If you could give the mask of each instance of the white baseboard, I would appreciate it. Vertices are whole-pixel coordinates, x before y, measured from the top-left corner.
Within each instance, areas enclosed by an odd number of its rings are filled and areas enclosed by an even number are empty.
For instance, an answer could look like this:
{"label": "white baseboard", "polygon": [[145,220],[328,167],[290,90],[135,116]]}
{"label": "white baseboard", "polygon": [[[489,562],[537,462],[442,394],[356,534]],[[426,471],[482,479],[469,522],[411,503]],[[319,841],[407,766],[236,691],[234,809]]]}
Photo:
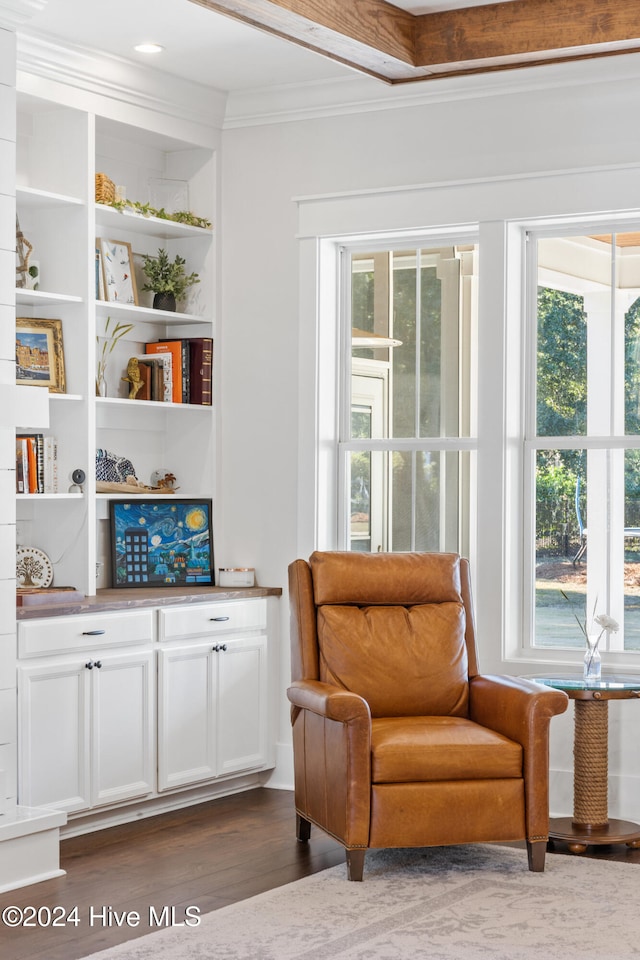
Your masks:
{"label": "white baseboard", "polygon": [[274,770],[270,772],[268,779],[264,781],[264,786],[274,789],[293,790],[294,785],[293,750],[291,742],[287,743],[278,743],[276,746],[276,765]]}
{"label": "white baseboard", "polygon": [[68,823],[60,833],[63,839],[89,833],[185,808],[190,806],[242,792],[265,785],[265,779],[270,771],[235,778],[225,781],[166,795],[162,795],[104,810],[94,811],[81,815],[71,815]]}

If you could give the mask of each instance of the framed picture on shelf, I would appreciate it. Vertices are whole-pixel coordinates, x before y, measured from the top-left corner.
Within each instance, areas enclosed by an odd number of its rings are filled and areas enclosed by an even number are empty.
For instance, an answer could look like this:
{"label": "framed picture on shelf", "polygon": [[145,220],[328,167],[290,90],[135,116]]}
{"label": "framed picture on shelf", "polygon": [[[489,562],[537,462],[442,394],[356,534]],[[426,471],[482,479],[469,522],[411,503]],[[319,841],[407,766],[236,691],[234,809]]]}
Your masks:
{"label": "framed picture on shelf", "polygon": [[53,393],[66,393],[62,328],[62,321],[57,319],[16,318],[16,382],[20,384],[45,386]]}
{"label": "framed picture on shelf", "polygon": [[132,249],[128,242],[103,238],[97,238],[96,246],[102,266],[104,291],[104,299],[108,301],[134,305],[138,304]]}
{"label": "framed picture on shelf", "polygon": [[187,585],[215,585],[212,525],[212,500],[206,499],[153,498],[147,501],[141,497],[128,500],[111,500],[110,508],[112,584],[113,588],[148,587],[183,587]]}

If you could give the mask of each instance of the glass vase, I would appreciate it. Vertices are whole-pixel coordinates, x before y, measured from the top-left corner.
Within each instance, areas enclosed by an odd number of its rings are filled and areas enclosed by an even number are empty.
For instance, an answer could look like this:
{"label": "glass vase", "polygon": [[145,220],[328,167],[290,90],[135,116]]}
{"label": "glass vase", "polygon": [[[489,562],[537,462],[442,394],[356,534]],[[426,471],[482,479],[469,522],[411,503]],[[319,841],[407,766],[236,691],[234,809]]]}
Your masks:
{"label": "glass vase", "polygon": [[587,648],[585,652],[584,658],[583,679],[588,682],[601,680],[601,657],[599,649],[599,637],[587,637]]}

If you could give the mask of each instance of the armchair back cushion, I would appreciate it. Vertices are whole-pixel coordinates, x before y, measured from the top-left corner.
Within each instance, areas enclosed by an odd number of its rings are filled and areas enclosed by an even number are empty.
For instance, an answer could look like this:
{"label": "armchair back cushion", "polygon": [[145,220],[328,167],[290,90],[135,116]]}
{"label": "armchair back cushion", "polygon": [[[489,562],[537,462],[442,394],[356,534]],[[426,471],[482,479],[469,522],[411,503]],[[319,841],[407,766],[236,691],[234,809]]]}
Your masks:
{"label": "armchair back cushion", "polygon": [[362,696],[368,702],[372,717],[421,716],[447,716],[466,717],[468,713],[468,660],[465,640],[466,618],[461,589],[459,556],[450,554],[424,555],[406,554],[381,555],[330,553],[313,553],[310,562],[316,608],[320,680]]}
{"label": "armchair back cushion", "polygon": [[420,716],[451,716],[466,717],[468,712],[468,676],[465,640],[465,616],[462,602],[444,602],[409,606],[351,607],[339,605],[319,607],[318,612],[319,679],[362,696],[368,703],[373,717]]}

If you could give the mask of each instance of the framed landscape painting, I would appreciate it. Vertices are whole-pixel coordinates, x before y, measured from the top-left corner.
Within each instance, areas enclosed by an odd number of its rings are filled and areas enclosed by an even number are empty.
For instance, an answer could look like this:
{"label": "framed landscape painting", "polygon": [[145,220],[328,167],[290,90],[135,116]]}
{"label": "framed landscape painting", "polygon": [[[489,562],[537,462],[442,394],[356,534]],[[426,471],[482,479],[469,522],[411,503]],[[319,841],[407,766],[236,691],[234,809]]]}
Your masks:
{"label": "framed landscape painting", "polygon": [[187,585],[215,585],[214,570],[212,524],[212,501],[208,499],[157,498],[146,500],[142,498],[123,501],[117,500],[110,501],[112,584],[113,588],[144,587],[183,587]]}
{"label": "framed landscape painting", "polygon": [[66,393],[63,343],[62,336],[62,321],[57,319],[16,318],[16,383],[21,384],[47,387],[51,393]]}

